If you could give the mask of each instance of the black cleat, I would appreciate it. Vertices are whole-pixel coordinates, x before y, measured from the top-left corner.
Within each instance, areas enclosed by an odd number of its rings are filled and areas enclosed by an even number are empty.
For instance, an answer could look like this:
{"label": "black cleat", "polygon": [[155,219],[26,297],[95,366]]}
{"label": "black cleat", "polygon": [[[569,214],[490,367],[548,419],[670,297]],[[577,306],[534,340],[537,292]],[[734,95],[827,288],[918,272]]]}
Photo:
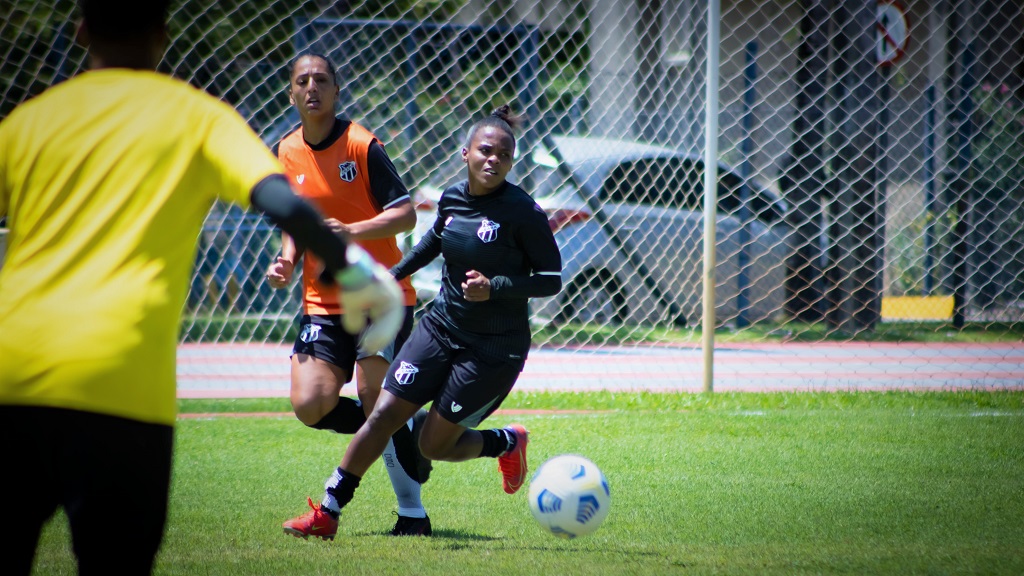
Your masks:
{"label": "black cleat", "polygon": [[394,527],[390,533],[393,536],[430,536],[432,532],[431,525],[429,517],[419,518],[415,518],[398,515],[398,519]]}

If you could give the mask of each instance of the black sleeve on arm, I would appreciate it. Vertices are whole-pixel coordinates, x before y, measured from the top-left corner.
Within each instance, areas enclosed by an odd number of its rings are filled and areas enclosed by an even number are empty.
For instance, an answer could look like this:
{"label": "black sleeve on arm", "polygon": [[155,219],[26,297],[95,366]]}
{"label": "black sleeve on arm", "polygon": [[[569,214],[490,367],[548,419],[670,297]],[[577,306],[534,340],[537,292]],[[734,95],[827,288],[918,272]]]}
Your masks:
{"label": "black sleeve on arm", "polygon": [[406,253],[400,262],[391,268],[390,272],[396,280],[401,280],[415,272],[421,269],[435,259],[441,252],[441,239],[432,228],[420,240],[408,253]]}
{"label": "black sleeve on arm", "polygon": [[367,162],[371,192],[381,209],[389,208],[410,198],[409,191],[399,175],[397,169],[381,144],[374,140],[369,146],[367,156]]}
{"label": "black sleeve on arm", "polygon": [[543,297],[556,295],[561,289],[561,274],[562,266],[560,252],[543,212],[539,207],[534,206],[531,212],[526,215],[523,224],[517,229],[516,236],[530,264],[533,274],[522,276],[496,276],[491,279],[491,297],[495,299]]}
{"label": "black sleeve on arm", "polygon": [[325,276],[332,276],[347,265],[345,254],[346,241],[329,230],[323,222],[323,218],[314,207],[293,193],[287,179],[282,175],[272,175],[263,179],[253,187],[250,196],[252,206],[263,212],[276,225],[288,234],[300,245],[312,251],[325,263]]}

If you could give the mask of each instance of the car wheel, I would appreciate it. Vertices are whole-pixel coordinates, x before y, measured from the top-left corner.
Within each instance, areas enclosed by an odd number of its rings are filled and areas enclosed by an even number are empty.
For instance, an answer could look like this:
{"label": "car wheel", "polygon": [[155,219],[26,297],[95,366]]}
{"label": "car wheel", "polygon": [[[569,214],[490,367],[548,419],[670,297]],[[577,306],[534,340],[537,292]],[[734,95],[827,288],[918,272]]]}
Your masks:
{"label": "car wheel", "polygon": [[556,322],[563,323],[571,321],[586,324],[592,323],[603,324],[624,324],[629,313],[625,298],[618,283],[612,274],[604,270],[598,271],[590,270],[574,278],[566,290],[562,308],[556,318]]}

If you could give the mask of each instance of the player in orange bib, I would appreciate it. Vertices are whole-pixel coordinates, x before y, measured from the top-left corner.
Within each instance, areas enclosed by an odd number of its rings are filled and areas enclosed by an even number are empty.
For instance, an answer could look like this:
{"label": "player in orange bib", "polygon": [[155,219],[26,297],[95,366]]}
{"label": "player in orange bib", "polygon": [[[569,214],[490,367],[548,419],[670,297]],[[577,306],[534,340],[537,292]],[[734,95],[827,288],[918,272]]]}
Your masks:
{"label": "player in orange bib", "polygon": [[[394,236],[413,228],[416,218],[408,191],[379,140],[364,127],[334,114],[339,91],[334,68],[322,54],[302,54],[291,64],[289,97],[301,120],[301,126],[283,138],[275,149],[295,187],[321,210],[331,228],[354,240],[383,265],[391,267],[403,257]],[[303,312],[291,359],[291,401],[297,418],[307,426],[347,434],[355,433],[372,410],[391,359],[411,332],[415,294],[409,279],[401,282],[406,308],[405,323],[392,344],[377,354],[366,352],[359,339],[341,329],[338,292],[318,283],[319,261],[307,254],[303,264]],[[432,526],[420,499],[421,483],[426,481],[430,470],[429,461],[422,458],[415,439],[423,413],[398,430],[382,456],[398,501],[398,518],[391,535],[430,535]],[[319,505],[309,499],[310,511],[283,524],[284,532],[300,537],[334,538],[339,510],[331,490],[337,479],[335,473],[326,483],[324,496]],[[281,254],[268,270],[267,279],[274,288],[288,287],[304,250],[283,234]],[[359,401],[340,395],[341,387],[355,376]]]}

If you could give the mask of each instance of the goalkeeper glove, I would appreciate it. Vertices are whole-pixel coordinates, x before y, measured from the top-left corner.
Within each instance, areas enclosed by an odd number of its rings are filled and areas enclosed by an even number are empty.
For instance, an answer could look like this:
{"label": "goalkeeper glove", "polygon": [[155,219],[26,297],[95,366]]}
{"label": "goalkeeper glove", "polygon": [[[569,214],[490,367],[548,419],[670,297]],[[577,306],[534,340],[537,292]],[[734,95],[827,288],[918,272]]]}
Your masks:
{"label": "goalkeeper glove", "polygon": [[363,249],[351,242],[346,249],[348,266],[336,274],[336,279],[341,288],[340,302],[343,308],[342,326],[350,334],[359,334],[360,346],[368,353],[375,354],[392,342],[402,325],[405,314],[401,289],[385,267],[377,262]]}

